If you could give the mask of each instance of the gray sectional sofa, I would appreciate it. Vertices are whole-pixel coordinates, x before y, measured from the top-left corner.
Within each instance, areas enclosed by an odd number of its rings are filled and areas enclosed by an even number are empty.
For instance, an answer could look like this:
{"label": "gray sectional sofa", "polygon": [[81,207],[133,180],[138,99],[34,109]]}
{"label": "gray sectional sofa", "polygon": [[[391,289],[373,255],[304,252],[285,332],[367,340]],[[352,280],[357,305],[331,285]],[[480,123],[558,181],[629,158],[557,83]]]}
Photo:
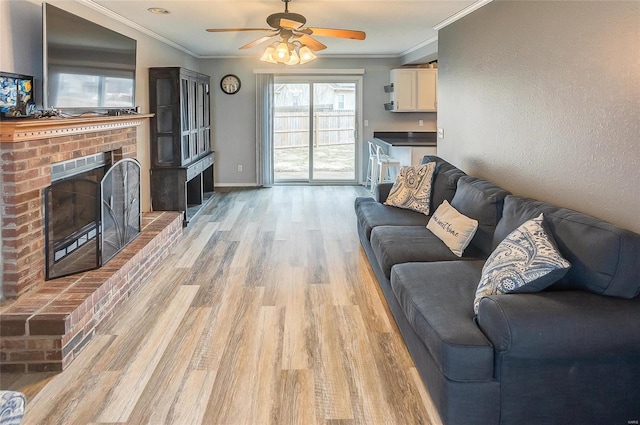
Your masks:
{"label": "gray sectional sofa", "polygon": [[[444,424],[464,425],[517,424],[629,424],[640,419],[640,236],[585,214],[514,195],[486,181],[470,176],[438,157],[426,156],[422,162],[433,161],[437,163],[433,181],[431,212],[445,199],[463,214],[479,221],[478,231],[460,259],[425,227],[429,219],[425,214],[383,205],[392,184],[378,186],[377,198],[356,198],[355,205],[359,237],[404,340]],[[485,261],[495,247],[512,231],[541,212],[560,252],[572,265],[565,276],[542,293],[494,295],[481,300],[477,317],[472,310],[475,293]]]}

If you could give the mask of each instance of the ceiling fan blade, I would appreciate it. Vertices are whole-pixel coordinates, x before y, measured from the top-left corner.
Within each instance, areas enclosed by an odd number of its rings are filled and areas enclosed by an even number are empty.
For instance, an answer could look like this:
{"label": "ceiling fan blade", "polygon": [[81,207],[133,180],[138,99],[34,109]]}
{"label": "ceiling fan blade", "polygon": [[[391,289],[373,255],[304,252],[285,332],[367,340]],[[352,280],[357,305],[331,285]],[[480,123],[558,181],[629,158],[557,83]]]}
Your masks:
{"label": "ceiling fan blade", "polygon": [[240,49],[248,49],[264,42],[275,36],[278,32],[274,32],[274,33],[260,38],[251,42],[240,47]]}
{"label": "ceiling fan blade", "polygon": [[332,37],[353,39],[358,40],[365,40],[366,36],[365,32],[361,31],[353,30],[340,29],[324,28],[307,28],[311,30],[313,35],[316,36]]}
{"label": "ceiling fan blade", "polygon": [[303,26],[305,22],[298,22],[294,20],[283,18],[281,18],[279,23],[280,27],[288,29],[292,29],[294,30],[299,28]]}
{"label": "ceiling fan blade", "polygon": [[209,29],[206,29],[207,32],[230,32],[249,31],[271,31],[274,29],[270,28],[213,28]]}
{"label": "ceiling fan blade", "polygon": [[301,35],[296,38],[299,41],[303,44],[309,47],[311,50],[316,51],[323,50],[327,48],[327,46],[320,42],[307,35]]}

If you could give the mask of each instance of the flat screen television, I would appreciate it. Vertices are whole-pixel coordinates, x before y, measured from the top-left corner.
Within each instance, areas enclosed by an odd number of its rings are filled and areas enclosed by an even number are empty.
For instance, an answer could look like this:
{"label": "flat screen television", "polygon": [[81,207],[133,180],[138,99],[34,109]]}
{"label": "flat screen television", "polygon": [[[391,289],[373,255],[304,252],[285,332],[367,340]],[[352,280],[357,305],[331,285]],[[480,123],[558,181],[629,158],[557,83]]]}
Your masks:
{"label": "flat screen television", "polygon": [[114,109],[135,108],[136,40],[133,39],[44,2],[43,7],[44,96],[43,107],[80,112],[94,111],[98,112]]}

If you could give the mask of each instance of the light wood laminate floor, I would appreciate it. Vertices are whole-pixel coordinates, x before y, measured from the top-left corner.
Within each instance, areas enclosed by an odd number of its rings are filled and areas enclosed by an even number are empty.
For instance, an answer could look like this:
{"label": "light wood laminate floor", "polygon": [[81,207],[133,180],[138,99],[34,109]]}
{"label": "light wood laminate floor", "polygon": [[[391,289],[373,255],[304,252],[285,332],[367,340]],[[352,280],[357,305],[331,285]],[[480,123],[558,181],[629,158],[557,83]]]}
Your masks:
{"label": "light wood laminate floor", "polygon": [[279,186],[267,189],[217,191],[215,200],[187,230],[183,242],[143,288],[124,304],[114,318],[102,328],[75,361],[62,374],[3,375],[1,387],[22,390],[29,398],[23,424],[223,424],[227,425],[296,424],[340,425],[353,424],[439,424],[438,420],[378,286],[358,239],[353,202],[356,196],[367,196],[363,187],[336,186]]}

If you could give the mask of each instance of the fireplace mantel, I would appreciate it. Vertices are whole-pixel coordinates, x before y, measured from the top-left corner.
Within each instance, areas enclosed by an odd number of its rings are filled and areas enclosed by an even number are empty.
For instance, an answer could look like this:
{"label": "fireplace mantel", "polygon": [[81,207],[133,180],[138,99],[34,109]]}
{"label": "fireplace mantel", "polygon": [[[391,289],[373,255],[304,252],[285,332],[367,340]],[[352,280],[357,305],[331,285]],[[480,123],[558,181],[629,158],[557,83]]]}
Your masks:
{"label": "fireplace mantel", "polygon": [[55,118],[57,117],[39,119],[7,120],[0,122],[0,142],[4,143],[29,141],[34,140],[109,130],[138,126],[145,120],[153,117],[153,114],[137,114],[133,115],[111,116],[90,116],[74,118]]}

